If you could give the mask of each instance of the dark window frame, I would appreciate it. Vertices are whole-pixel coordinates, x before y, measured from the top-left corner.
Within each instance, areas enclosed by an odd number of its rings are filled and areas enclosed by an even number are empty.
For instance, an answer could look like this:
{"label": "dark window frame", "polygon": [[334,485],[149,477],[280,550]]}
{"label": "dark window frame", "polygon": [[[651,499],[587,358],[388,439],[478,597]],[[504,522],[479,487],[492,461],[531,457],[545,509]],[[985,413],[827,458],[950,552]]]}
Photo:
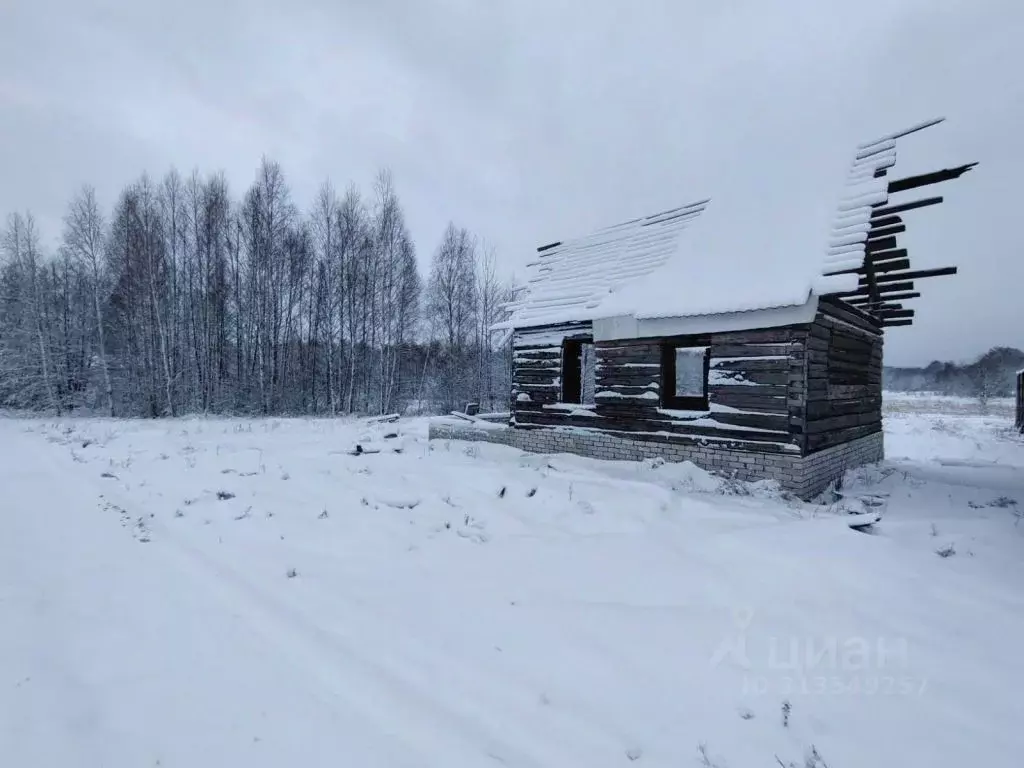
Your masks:
{"label": "dark window frame", "polygon": [[561,380],[560,399],[561,403],[582,405],[584,388],[583,379],[583,368],[582,353],[584,344],[593,344],[593,338],[581,336],[563,339],[560,375]]}
{"label": "dark window frame", "polygon": [[[709,403],[710,340],[706,338],[694,337],[669,340],[662,344],[661,373],[661,403],[663,408],[677,410],[709,411]],[[677,396],[675,392],[676,370],[676,349],[704,347],[704,396],[700,397]]]}

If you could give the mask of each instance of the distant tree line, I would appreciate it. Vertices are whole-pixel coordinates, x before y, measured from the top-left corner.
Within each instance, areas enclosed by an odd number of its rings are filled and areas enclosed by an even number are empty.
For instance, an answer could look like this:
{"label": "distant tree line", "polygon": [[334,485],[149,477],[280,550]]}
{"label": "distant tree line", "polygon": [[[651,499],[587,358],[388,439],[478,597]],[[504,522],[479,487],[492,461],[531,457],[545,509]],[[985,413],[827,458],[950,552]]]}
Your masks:
{"label": "distant tree line", "polygon": [[922,368],[902,368],[886,367],[883,372],[884,388],[893,391],[924,391],[950,395],[976,397],[984,406],[991,397],[1011,397],[1015,390],[1015,372],[1024,368],[1024,352],[1016,348],[1004,347],[994,347],[972,362],[964,364],[935,361]]}
{"label": "distant tree line", "polygon": [[0,238],[0,406],[62,414],[71,412],[154,417],[195,413],[254,414],[324,414],[446,411],[478,400],[485,409],[507,407],[509,356],[489,333],[512,289],[496,275],[494,257],[465,229],[449,224],[433,254],[428,276],[419,274],[414,246],[389,172],[381,172],[368,199],[352,186],[339,195],[329,182],[323,185],[310,211],[298,211],[278,163],[264,159],[250,188],[234,200],[223,175],[184,177],[173,171],[157,182],[145,174],[124,188],[108,216],[102,211],[93,188],[83,187],[69,203],[59,249],[46,254],[32,214],[11,214]]}

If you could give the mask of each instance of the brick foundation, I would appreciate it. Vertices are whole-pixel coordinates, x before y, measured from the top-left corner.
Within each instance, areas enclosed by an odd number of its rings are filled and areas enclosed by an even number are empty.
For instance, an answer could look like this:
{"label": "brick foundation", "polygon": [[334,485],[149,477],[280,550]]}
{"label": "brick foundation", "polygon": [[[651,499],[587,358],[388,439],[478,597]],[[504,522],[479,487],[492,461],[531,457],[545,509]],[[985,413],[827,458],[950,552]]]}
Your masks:
{"label": "brick foundation", "polygon": [[520,429],[501,427],[486,428],[444,420],[433,420],[429,428],[429,438],[493,442],[537,453],[568,453],[603,459],[634,460],[661,457],[668,461],[689,461],[707,470],[742,480],[775,479],[784,488],[805,499],[815,497],[848,469],[879,461],[884,457],[883,434],[879,432],[805,456],[744,451],[708,445],[683,445],[670,443],[627,439],[603,433],[552,429]]}

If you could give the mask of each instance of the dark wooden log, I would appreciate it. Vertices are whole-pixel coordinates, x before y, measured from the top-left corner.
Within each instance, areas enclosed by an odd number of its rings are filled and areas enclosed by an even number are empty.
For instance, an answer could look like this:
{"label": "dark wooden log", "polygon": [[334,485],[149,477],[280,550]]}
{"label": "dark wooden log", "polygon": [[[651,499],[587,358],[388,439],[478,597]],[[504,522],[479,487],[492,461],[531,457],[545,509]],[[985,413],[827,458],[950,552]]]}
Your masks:
{"label": "dark wooden log", "polygon": [[521,378],[546,378],[549,380],[561,375],[561,365],[548,367],[534,366],[517,366],[513,368],[512,379]]}
{"label": "dark wooden log", "polygon": [[664,420],[624,420],[609,416],[602,416],[602,428],[626,432],[667,432],[674,435],[696,438],[721,438],[755,443],[770,442],[790,442],[792,437],[788,432],[788,427],[775,431],[756,431],[731,428],[727,425],[717,426],[696,425]]}
{"label": "dark wooden log", "polygon": [[905,212],[942,203],[944,198],[941,196],[932,197],[900,204],[875,208],[872,215],[875,216],[883,216]]}
{"label": "dark wooden log", "polygon": [[639,383],[613,381],[600,387],[597,391],[614,391],[624,393],[634,393],[646,390],[651,390],[658,391],[661,387],[661,380],[657,377],[652,377],[648,376],[643,378]]}
{"label": "dark wooden log", "polygon": [[515,356],[553,354],[561,354],[562,343],[539,343],[512,347]]}
{"label": "dark wooden log", "polygon": [[[905,291],[912,291],[914,288],[914,283],[910,281],[894,283],[882,283],[878,285],[878,291],[882,299],[888,292]],[[868,289],[865,282],[861,280],[861,285],[857,290],[832,294],[827,297],[832,298],[839,298],[845,300],[849,298],[868,298]]]}
{"label": "dark wooden log", "polygon": [[637,354],[612,357],[599,353],[597,354],[596,359],[597,366],[606,369],[628,369],[636,367],[637,370],[646,369],[656,363],[660,369],[661,361],[660,352],[657,354]]}
{"label": "dark wooden log", "polygon": [[561,394],[561,387],[556,385],[542,386],[533,386],[522,384],[513,384],[513,390],[512,394],[517,397],[521,394],[528,396],[532,402],[556,402],[560,400]]}
{"label": "dark wooden log", "polygon": [[611,357],[642,353],[647,354],[657,354],[660,349],[661,344],[651,342],[647,339],[640,341],[634,341],[626,342],[622,341],[608,342],[597,342],[594,349],[599,353]]}
{"label": "dark wooden log", "polygon": [[595,373],[596,379],[605,379],[609,380],[620,379],[624,380],[623,383],[628,379],[642,379],[650,381],[659,381],[663,375],[660,366],[648,368],[642,368],[607,365],[598,365]]}
{"label": "dark wooden log", "polygon": [[787,372],[790,366],[790,359],[786,357],[781,359],[769,359],[745,358],[741,360],[722,359],[711,358],[709,368],[713,371],[734,371],[743,372],[747,371],[780,372]]}
{"label": "dark wooden log", "polygon": [[538,361],[528,363],[515,364],[513,371],[514,374],[525,374],[550,375],[553,371],[555,375],[559,375],[561,368],[561,362],[557,361],[545,363]]}
{"label": "dark wooden log", "polygon": [[513,367],[528,367],[551,368],[561,368],[561,354],[557,355],[548,355],[541,357],[524,358],[518,357],[513,360]]}
{"label": "dark wooden log", "polygon": [[710,343],[712,347],[723,345],[741,345],[763,343],[785,343],[799,338],[797,327],[787,326],[773,329],[717,333],[711,334]]}
{"label": "dark wooden log", "polygon": [[884,251],[877,251],[872,253],[872,261],[876,264],[887,260],[908,257],[908,252],[906,248],[898,248]]}
{"label": "dark wooden log", "polygon": [[512,381],[520,383],[539,385],[556,385],[559,377],[557,371],[528,371],[516,370]]}
{"label": "dark wooden log", "polygon": [[808,421],[842,415],[862,413],[879,413],[882,405],[882,395],[877,396],[851,400],[841,399],[808,402],[806,408],[806,416]]}
{"label": "dark wooden log", "polygon": [[882,261],[872,261],[872,265],[876,274],[880,274],[890,272],[901,270],[907,270],[910,266],[910,261],[908,257],[903,259],[893,259]]}
{"label": "dark wooden log", "polygon": [[829,346],[824,349],[819,349],[817,348],[809,350],[808,354],[808,358],[806,362],[806,370],[812,370],[820,366],[826,365],[829,357]]}
{"label": "dark wooden log", "polygon": [[538,360],[560,360],[562,356],[561,349],[554,347],[550,349],[517,349],[513,358],[514,363],[527,360],[531,361]]}
{"label": "dark wooden log", "polygon": [[819,302],[820,321],[828,325],[829,319],[837,319],[869,333],[879,333],[879,328],[877,320],[867,313],[847,303],[827,297],[822,297]]}
{"label": "dark wooden log", "polygon": [[637,377],[610,376],[596,378],[596,391],[613,391],[618,387],[641,388],[648,388],[651,384],[653,389],[660,389],[660,379],[655,376]]}
{"label": "dark wooden log", "polygon": [[865,244],[865,253],[870,254],[875,252],[896,249],[897,243],[895,236],[888,236],[873,240],[868,240]]}
{"label": "dark wooden log", "polygon": [[706,334],[700,335],[686,335],[647,337],[636,339],[629,339],[609,340],[598,342],[599,346],[610,349],[643,346],[655,347],[659,348],[666,344],[676,344],[683,343],[698,346],[706,346],[710,344],[710,337]]}
{"label": "dark wooden log", "polygon": [[736,413],[714,412],[709,417],[725,425],[740,426],[772,430],[784,433],[788,431],[789,418],[788,413],[777,414],[767,413]]}
{"label": "dark wooden log", "polygon": [[634,407],[644,409],[662,407],[662,396],[659,388],[655,387],[651,388],[644,386],[634,386],[632,387],[597,388],[595,392],[595,403],[601,406],[611,405],[613,407]]}
{"label": "dark wooden log", "polygon": [[884,227],[881,227],[873,225],[868,234],[867,242],[870,243],[882,238],[896,235],[906,231],[906,226],[903,224],[896,224]]}
{"label": "dark wooden log", "polygon": [[538,388],[530,389],[517,386],[513,391],[513,397],[516,398],[520,395],[526,395],[531,399],[527,401],[520,401],[516,400],[516,402],[530,402],[551,403],[558,402],[560,395],[560,389],[554,387],[543,389]]}
{"label": "dark wooden log", "polygon": [[913,281],[905,281],[901,282],[883,282],[879,284],[878,289],[882,298],[885,298],[889,294],[894,292],[911,291],[914,289],[914,285]]}
{"label": "dark wooden log", "polygon": [[893,194],[921,187],[956,179],[976,166],[976,162],[919,175],[891,181],[888,185],[888,193]]}
{"label": "dark wooden log", "polygon": [[[899,259],[882,261],[880,262],[872,259],[870,266],[875,273],[882,273],[892,271],[909,269],[910,265],[909,259]],[[847,269],[824,273],[828,275],[853,274],[866,274],[868,269],[867,263],[864,267]]]}
{"label": "dark wooden log", "polygon": [[786,397],[788,388],[784,385],[744,385],[710,384],[708,388],[710,398],[733,395],[744,397],[773,397],[777,396]]}
{"label": "dark wooden log", "polygon": [[829,355],[828,364],[838,366],[855,366],[863,368],[868,368],[879,363],[881,358],[876,358],[871,351],[863,352],[855,352],[841,349],[837,347],[832,349]]}
{"label": "dark wooden log", "polygon": [[830,381],[834,376],[848,374],[857,374],[865,377],[872,369],[879,364],[870,358],[862,358],[855,360],[841,360],[833,356],[829,361],[828,366]]}
{"label": "dark wooden log", "polygon": [[915,314],[915,309],[884,309],[877,312],[878,316],[886,320],[892,318],[913,318]]}
{"label": "dark wooden log", "polygon": [[545,412],[533,411],[516,411],[515,416],[517,424],[532,425],[574,427],[595,430],[602,429],[600,416],[588,417],[574,416],[567,413],[560,413],[553,409]]}
{"label": "dark wooden log", "polygon": [[902,217],[895,215],[880,215],[877,211],[872,214],[869,222],[872,231],[876,227],[884,227],[902,224],[904,223]]}
{"label": "dark wooden log", "polygon": [[752,397],[743,397],[731,395],[719,395],[710,397],[711,403],[745,410],[770,413],[787,411],[787,400],[785,396],[760,398]]}
{"label": "dark wooden log", "polygon": [[887,320],[883,322],[883,327],[888,327],[909,326],[913,324],[913,319],[897,319],[895,320]]}
{"label": "dark wooden log", "polygon": [[832,432],[814,434],[806,436],[808,452],[812,453],[819,450],[863,437],[881,431],[882,426],[879,422],[874,424],[858,426]]}
{"label": "dark wooden log", "polygon": [[875,333],[852,328],[846,326],[834,329],[830,342],[828,353],[830,355],[836,350],[852,353],[860,353],[869,354],[879,342],[879,336]]}
{"label": "dark wooden log", "polygon": [[711,344],[710,354],[712,358],[734,357],[753,358],[768,356],[790,356],[802,354],[802,345],[790,342],[788,343],[770,344],[758,346],[746,344]]}
{"label": "dark wooden log", "polygon": [[746,381],[752,384],[783,385],[788,384],[788,372],[762,371],[754,371],[750,370],[738,371],[715,369],[711,371],[711,377],[709,381],[709,386],[735,386],[737,381]]}
{"label": "dark wooden log", "polygon": [[839,399],[848,399],[869,397],[878,394],[872,388],[866,385],[858,385],[844,386],[834,385],[831,389],[833,397]]}
{"label": "dark wooden log", "polygon": [[830,336],[830,331],[828,327],[820,323],[814,323],[809,328],[808,332],[810,337],[818,338],[819,340],[824,339],[826,342]]}
{"label": "dark wooden log", "polygon": [[886,297],[878,302],[872,302],[867,297],[850,299],[849,303],[856,305],[869,311],[876,304],[883,304],[888,301],[893,301],[913,299],[921,296],[920,292],[900,292],[902,293],[887,294]]}
{"label": "dark wooden log", "polygon": [[[953,275],[957,273],[957,267],[947,267],[943,268],[938,268],[906,272],[892,273],[878,276],[877,281],[879,284],[923,278],[939,276]],[[866,284],[866,280],[863,277],[860,281],[861,285]]]}

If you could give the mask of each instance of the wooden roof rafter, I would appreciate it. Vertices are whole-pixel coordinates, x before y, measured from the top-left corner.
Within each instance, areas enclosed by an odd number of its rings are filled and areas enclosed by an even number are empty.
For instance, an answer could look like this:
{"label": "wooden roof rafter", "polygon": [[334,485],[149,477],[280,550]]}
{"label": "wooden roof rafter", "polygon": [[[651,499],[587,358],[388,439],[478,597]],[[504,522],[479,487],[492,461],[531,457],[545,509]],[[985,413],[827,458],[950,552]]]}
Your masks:
{"label": "wooden roof rafter", "polygon": [[[906,232],[905,213],[944,202],[941,195],[896,203],[892,203],[889,196],[959,178],[976,166],[975,162],[903,178],[884,181],[895,162],[896,140],[941,123],[945,118],[937,118],[858,146],[847,184],[856,185],[868,180],[885,184],[884,198],[872,202],[869,211],[847,225],[842,219],[834,230],[832,248],[824,276],[858,274],[858,289],[829,294],[868,313],[880,321],[883,327],[911,325],[914,311],[891,302],[919,297],[920,293],[914,290],[913,280],[955,274],[958,269],[954,266],[912,271],[907,249],[899,245],[898,236]],[[860,224],[866,217],[867,227]]]}

